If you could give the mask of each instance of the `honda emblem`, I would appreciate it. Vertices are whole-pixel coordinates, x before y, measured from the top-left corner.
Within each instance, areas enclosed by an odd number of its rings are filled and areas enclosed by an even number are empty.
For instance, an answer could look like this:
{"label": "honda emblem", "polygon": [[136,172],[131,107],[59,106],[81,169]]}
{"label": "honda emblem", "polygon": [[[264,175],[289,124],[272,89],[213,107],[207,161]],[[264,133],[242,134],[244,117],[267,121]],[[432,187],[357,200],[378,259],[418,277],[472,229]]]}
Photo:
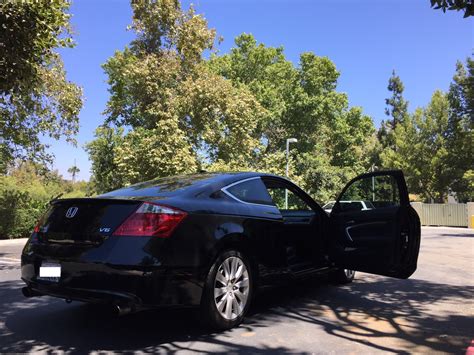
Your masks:
{"label": "honda emblem", "polygon": [[67,217],[65,218],[73,218],[76,214],[78,210],[78,207],[70,207],[67,211],[65,216]]}

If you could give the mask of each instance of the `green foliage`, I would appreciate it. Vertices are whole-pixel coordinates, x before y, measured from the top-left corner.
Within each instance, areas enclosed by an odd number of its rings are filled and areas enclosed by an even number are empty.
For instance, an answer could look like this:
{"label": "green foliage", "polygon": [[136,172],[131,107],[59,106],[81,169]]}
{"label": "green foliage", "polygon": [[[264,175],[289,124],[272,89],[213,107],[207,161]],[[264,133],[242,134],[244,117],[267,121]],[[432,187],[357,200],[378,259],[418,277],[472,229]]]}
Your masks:
{"label": "green foliage", "polygon": [[437,91],[433,95],[432,99],[426,109],[417,109],[413,115],[408,115],[405,121],[397,126],[393,132],[394,145],[385,149],[381,154],[382,166],[400,168],[405,171],[410,191],[417,193],[425,200],[430,201],[445,202],[448,192],[453,192],[460,202],[474,201],[474,192],[472,188],[472,168],[474,164],[474,62],[473,58],[468,58],[465,67],[461,62],[457,63],[453,81],[447,94]]}
{"label": "green foliage", "polygon": [[403,83],[398,75],[397,76],[394,70],[389,80],[388,89],[392,94],[392,97],[385,99],[387,107],[385,110],[386,115],[393,117],[390,121],[390,128],[395,129],[398,124],[404,121],[408,113],[408,102],[404,99],[403,95],[404,87]]}
{"label": "green foliage", "polygon": [[462,201],[474,201],[474,190],[472,186],[472,175],[468,172],[473,170],[474,164],[474,58],[467,58],[465,67],[460,61],[456,66],[456,71],[448,93],[449,107],[448,126],[446,134],[447,143],[449,171],[452,180],[450,186],[451,190],[456,192],[458,198]]}
{"label": "green foliage", "polygon": [[385,100],[387,106],[385,109],[385,114],[390,117],[387,121],[382,121],[381,128],[378,133],[378,138],[382,148],[396,149],[395,140],[393,136],[393,133],[397,126],[405,121],[408,115],[408,102],[403,98],[404,87],[403,83],[398,75],[393,71],[389,81],[387,89],[392,93],[391,97]]}
{"label": "green foliage", "polygon": [[[228,54],[220,55],[214,51],[215,30],[208,28],[206,20],[191,9],[183,11],[178,0],[148,1],[132,1],[134,39],[126,49],[117,52],[103,66],[108,77],[110,96],[107,106],[105,125],[97,130],[95,139],[86,146],[92,161],[93,181],[98,193],[135,182],[175,174],[190,173],[203,169],[210,171],[249,170],[285,174],[286,157],[284,152],[286,139],[294,136],[299,142],[291,145],[290,176],[321,202],[333,199],[349,179],[376,166],[401,168],[405,170],[410,188],[424,199],[440,201],[445,199],[450,187],[461,199],[471,198],[472,175],[466,167],[472,163],[473,63],[468,59],[467,70],[460,63],[449,94],[435,93],[429,106],[410,115],[401,79],[393,72],[388,85],[391,97],[386,99],[388,119],[376,133],[371,117],[364,115],[361,108],[349,107],[347,95],[336,90],[339,73],[331,59],[303,52],[297,65],[286,59],[282,47],[269,47],[257,42],[251,34],[241,34]],[[205,51],[210,51],[209,59],[204,58]]]}
{"label": "green foliage", "polygon": [[[447,134],[449,127],[449,115],[450,109],[448,96],[440,91],[436,91],[433,95],[430,104],[424,109],[419,109],[402,124],[398,125],[393,132],[394,139],[397,149],[387,149],[383,151],[381,158],[384,166],[403,169],[411,192],[419,194],[425,200],[435,202],[446,202],[449,189],[458,193],[458,197],[467,192],[465,187],[462,191],[455,189],[456,176],[452,173],[456,167],[452,166],[452,161],[459,161],[456,151],[450,148],[451,142]],[[462,165],[458,166],[459,170],[458,177],[464,179],[467,169],[473,166],[471,157],[461,156],[468,160],[463,160]],[[471,148],[464,146],[458,153],[463,153]],[[472,144],[472,130],[470,136],[470,141],[464,141],[465,144]],[[469,176],[466,176],[465,184],[469,185]]]}
{"label": "green foliage", "polygon": [[178,1],[133,2],[134,15],[132,28],[136,31],[137,37],[125,51],[118,52],[104,64],[104,69],[109,78],[111,96],[106,109],[106,124],[114,124],[120,127],[127,126],[132,129],[122,137],[111,137],[111,128],[101,128],[96,140],[87,146],[93,163],[94,179],[100,192],[145,179],[173,174],[197,171],[201,165],[219,161],[243,163],[253,159],[261,147],[258,132],[258,124],[266,112],[247,89],[233,86],[231,82],[211,71],[203,63],[202,53],[207,49],[212,49],[216,31],[208,29],[206,21],[191,8],[187,13],[181,10]]}
{"label": "green foliage", "polygon": [[473,0],[430,0],[432,8],[437,9],[442,9],[443,12],[446,12],[446,10],[451,10],[460,11],[464,10],[464,19],[470,16],[474,16],[474,4]]}
{"label": "green foliage", "polygon": [[32,198],[28,192],[16,190],[0,190],[0,238],[16,238],[27,237],[31,234],[35,224],[46,209],[46,204],[41,200],[36,200]]}
{"label": "green foliage", "polygon": [[[346,95],[335,91],[339,74],[334,64],[327,57],[319,57],[312,53],[301,53],[299,65],[295,66],[284,58],[283,47],[276,48],[258,44],[251,34],[242,34],[235,39],[235,47],[231,49],[230,53],[222,56],[213,55],[208,64],[209,68],[232,82],[234,86],[239,88],[246,87],[254,96],[266,111],[257,122],[257,133],[262,147],[252,162],[241,168],[267,171],[271,163],[276,163],[274,157],[284,150],[286,139],[295,136],[299,142],[293,146],[299,154],[290,170],[292,178],[296,177],[312,195],[321,201],[329,197],[334,198],[335,190],[338,186],[326,186],[327,183],[322,183],[323,177],[352,176],[367,169],[370,164],[375,140],[375,131],[371,118],[363,115],[360,108],[348,108],[348,101]],[[279,160],[284,163],[287,159],[282,155]],[[279,173],[284,174],[284,168]]]}
{"label": "green foliage", "polygon": [[12,238],[27,237],[31,234],[35,224],[48,206],[48,202],[59,195],[63,197],[82,197],[91,195],[92,191],[88,183],[82,181],[74,183],[63,180],[61,176],[56,172],[46,172],[43,166],[29,162],[20,164],[15,168],[10,170],[7,175],[0,175],[0,239],[5,238]]}
{"label": "green foliage", "polygon": [[91,169],[92,175],[91,181],[98,193],[101,193],[115,189],[123,186],[123,182],[118,169],[115,158],[116,154],[116,148],[122,144],[123,140],[123,128],[100,127],[96,129],[95,135],[96,139],[86,144],[85,148],[89,155],[92,165]]}
{"label": "green foliage", "polygon": [[27,158],[39,161],[51,161],[52,157],[45,153],[45,146],[40,143],[38,135],[43,134],[58,140],[62,135],[69,141],[73,142],[78,129],[78,116],[82,103],[82,90],[74,84],[66,80],[65,73],[61,59],[54,49],[74,46],[69,31],[69,2],[65,0],[43,1],[7,1],[0,2],[0,47],[2,55],[0,61],[0,168],[4,173],[9,165],[16,158]]}
{"label": "green foliage", "polygon": [[73,167],[68,168],[67,172],[71,174],[72,179],[73,183],[75,180],[76,174],[80,172],[80,169],[75,165],[71,166]]}
{"label": "green foliage", "polygon": [[118,173],[122,181],[126,184],[131,184],[155,178],[195,172],[197,171],[196,162],[196,158],[186,141],[183,133],[177,126],[177,122],[169,121],[160,121],[155,129],[150,129],[138,128],[125,136],[122,144],[118,146],[115,152],[115,163],[118,169]]}
{"label": "green foliage", "polygon": [[134,14],[132,28],[137,33],[129,48],[115,53],[104,66],[109,82],[111,95],[106,110],[106,124],[130,128],[129,133],[117,135],[113,128],[100,128],[94,141],[87,146],[92,162],[93,177],[98,191],[105,191],[122,185],[175,173],[193,172],[203,168],[210,171],[235,170],[255,170],[284,174],[286,159],[283,151],[287,137],[296,137],[300,142],[293,147],[298,151],[298,158],[291,158],[290,176],[305,185],[312,194],[322,199],[335,196],[333,186],[322,185],[316,176],[352,176],[368,169],[371,164],[375,143],[373,122],[358,108],[349,109],[346,95],[336,91],[339,72],[328,58],[309,53],[301,54],[298,67],[286,59],[281,48],[268,47],[258,43],[251,34],[242,34],[235,39],[235,46],[228,54],[220,56],[212,52],[209,61],[203,58],[204,51],[213,48],[215,31],[208,29],[206,21],[192,10],[182,11],[177,1],[168,0],[159,2],[136,2],[132,4]]}

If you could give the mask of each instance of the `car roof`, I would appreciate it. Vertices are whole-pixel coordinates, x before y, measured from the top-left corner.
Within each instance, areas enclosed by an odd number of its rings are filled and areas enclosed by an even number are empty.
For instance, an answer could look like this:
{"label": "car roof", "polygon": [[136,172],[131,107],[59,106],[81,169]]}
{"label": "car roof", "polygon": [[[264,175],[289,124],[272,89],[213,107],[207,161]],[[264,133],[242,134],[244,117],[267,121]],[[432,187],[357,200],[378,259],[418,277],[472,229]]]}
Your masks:
{"label": "car roof", "polygon": [[98,196],[100,198],[137,197],[135,198],[146,197],[169,197],[181,195],[195,195],[205,191],[216,191],[228,185],[238,181],[256,177],[268,176],[282,178],[276,175],[256,172],[202,172],[196,174],[178,175],[154,179],[115,190]]}

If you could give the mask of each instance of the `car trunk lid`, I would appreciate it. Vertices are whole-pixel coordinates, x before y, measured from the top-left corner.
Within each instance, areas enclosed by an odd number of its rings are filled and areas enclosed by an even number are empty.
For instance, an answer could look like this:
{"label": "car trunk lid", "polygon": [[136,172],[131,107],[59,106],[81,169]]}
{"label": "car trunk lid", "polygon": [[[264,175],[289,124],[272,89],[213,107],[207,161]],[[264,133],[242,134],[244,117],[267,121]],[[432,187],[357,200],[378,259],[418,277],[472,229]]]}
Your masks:
{"label": "car trunk lid", "polygon": [[142,202],[137,200],[115,199],[87,198],[80,198],[78,199],[64,199],[54,201],[51,206],[43,221],[37,230],[39,239],[44,243],[51,243],[93,245],[100,244],[113,233],[116,228],[131,214],[135,211]]}

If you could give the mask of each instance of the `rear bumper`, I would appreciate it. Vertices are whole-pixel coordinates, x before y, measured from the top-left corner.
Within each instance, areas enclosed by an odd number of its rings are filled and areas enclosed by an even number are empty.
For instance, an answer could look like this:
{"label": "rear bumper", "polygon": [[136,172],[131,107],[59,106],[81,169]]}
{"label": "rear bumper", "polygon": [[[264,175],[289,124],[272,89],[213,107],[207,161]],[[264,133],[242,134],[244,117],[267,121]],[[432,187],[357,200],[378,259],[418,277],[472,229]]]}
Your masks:
{"label": "rear bumper", "polygon": [[142,301],[136,295],[122,292],[114,292],[103,290],[71,288],[53,284],[44,284],[36,282],[29,282],[22,278],[22,280],[26,283],[28,288],[35,294],[40,295],[47,295],[68,300],[73,300],[91,303],[107,304],[126,305],[132,305],[138,307],[142,306]]}
{"label": "rear bumper", "polygon": [[202,293],[203,283],[196,270],[183,268],[143,267],[104,264],[98,263],[87,263],[53,260],[61,265],[61,276],[58,280],[50,281],[39,278],[39,268],[43,259],[37,256],[22,255],[22,279],[30,289],[39,294],[61,298],[92,303],[114,304],[145,308],[159,306],[188,306],[199,305]]}

